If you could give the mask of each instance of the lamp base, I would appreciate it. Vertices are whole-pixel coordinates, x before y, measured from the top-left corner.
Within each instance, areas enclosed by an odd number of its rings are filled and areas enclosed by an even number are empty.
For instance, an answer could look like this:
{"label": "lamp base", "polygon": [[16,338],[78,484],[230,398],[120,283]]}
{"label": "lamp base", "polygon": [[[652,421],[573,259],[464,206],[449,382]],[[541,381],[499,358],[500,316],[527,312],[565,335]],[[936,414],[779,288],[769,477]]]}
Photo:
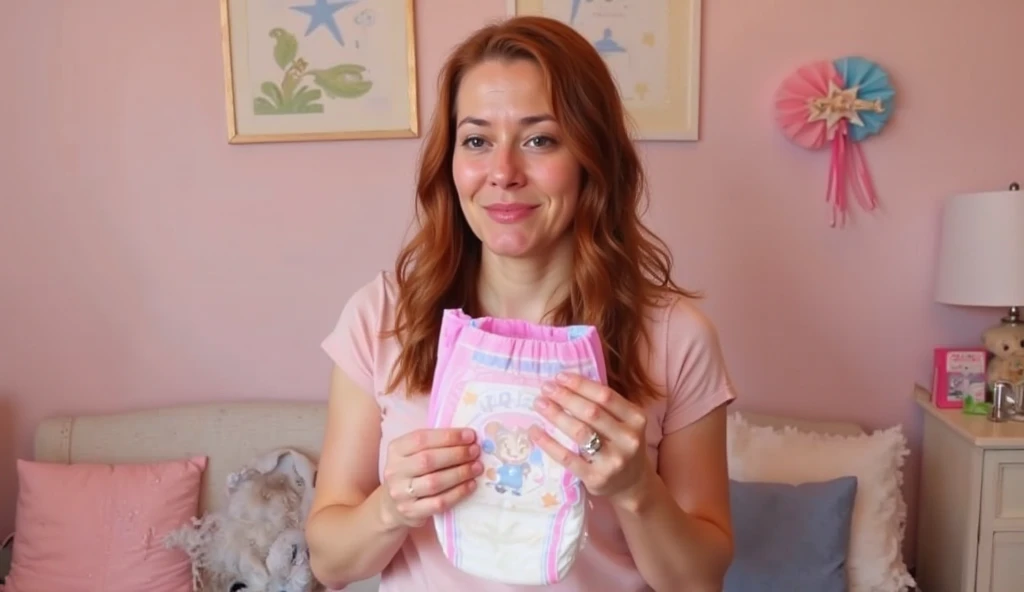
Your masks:
{"label": "lamp base", "polygon": [[1024,320],[1021,319],[1020,314],[1019,307],[1015,306],[1011,306],[1008,310],[1008,314],[1001,318],[1001,322],[1000,326],[1021,324]]}
{"label": "lamp base", "polygon": [[1000,323],[985,330],[982,334],[983,344],[990,354],[986,367],[986,393],[990,402],[994,402],[994,395],[997,383],[1004,383],[1009,386],[1008,395],[1002,403],[1008,405],[1007,414],[1012,419],[1024,421],[1024,321],[1017,306],[1009,307],[1008,314],[1000,319]]}

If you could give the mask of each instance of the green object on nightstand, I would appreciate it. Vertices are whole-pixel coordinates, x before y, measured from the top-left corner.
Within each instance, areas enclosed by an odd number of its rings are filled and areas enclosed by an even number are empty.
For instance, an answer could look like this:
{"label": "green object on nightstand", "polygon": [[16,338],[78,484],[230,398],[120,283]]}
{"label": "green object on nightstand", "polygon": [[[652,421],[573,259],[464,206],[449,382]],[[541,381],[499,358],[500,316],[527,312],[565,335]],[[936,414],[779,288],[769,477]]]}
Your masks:
{"label": "green object on nightstand", "polygon": [[971,415],[988,415],[991,410],[992,404],[984,401],[978,401],[969,395],[965,397],[962,409],[964,414]]}

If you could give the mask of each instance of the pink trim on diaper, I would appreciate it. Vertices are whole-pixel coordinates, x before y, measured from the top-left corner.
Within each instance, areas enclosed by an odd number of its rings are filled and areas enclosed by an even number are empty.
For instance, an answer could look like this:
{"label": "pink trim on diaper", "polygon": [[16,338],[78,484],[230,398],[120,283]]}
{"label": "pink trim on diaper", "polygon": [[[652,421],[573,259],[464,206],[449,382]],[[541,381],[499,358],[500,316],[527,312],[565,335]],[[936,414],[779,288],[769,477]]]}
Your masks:
{"label": "pink trim on diaper", "polygon": [[[466,369],[475,368],[479,370],[471,379],[483,381],[493,378],[498,383],[529,385],[537,387],[559,370],[580,373],[593,380],[607,381],[600,340],[593,329],[542,326],[519,321],[486,318],[474,320],[458,310],[447,310],[443,319],[438,355],[438,367],[432,388],[428,422],[431,427],[450,425],[459,406],[459,397],[467,384]],[[559,549],[571,507],[580,502],[581,486],[573,474],[563,468],[561,487],[563,500],[554,518],[545,561],[548,584],[558,580]],[[458,534],[453,514],[449,512],[442,516],[444,539],[441,543],[447,556],[457,565]],[[514,359],[519,371],[516,375],[503,370],[502,365]],[[542,416],[536,414],[538,421],[553,428]],[[578,445],[572,444],[573,452],[578,451]]]}

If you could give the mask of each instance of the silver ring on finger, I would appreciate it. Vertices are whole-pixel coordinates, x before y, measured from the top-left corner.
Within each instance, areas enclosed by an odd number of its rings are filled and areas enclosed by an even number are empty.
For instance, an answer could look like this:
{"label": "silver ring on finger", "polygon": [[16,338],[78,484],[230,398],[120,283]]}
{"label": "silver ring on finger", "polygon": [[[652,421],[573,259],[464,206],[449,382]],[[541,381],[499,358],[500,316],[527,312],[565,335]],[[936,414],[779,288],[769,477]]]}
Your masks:
{"label": "silver ring on finger", "polygon": [[586,454],[591,457],[595,456],[601,449],[603,444],[602,440],[597,432],[593,432],[588,440],[581,446],[581,450]]}
{"label": "silver ring on finger", "polygon": [[410,478],[409,483],[406,489],[406,491],[410,498],[414,499],[418,499],[415,493],[413,479]]}

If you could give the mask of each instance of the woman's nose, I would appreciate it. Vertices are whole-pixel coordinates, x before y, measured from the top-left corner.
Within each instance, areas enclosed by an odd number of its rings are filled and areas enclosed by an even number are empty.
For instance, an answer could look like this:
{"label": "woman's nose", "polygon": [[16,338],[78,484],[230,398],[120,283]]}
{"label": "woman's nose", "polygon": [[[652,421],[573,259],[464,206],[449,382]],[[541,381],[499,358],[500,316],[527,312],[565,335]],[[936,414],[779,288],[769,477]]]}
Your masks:
{"label": "woman's nose", "polygon": [[500,147],[493,151],[490,164],[490,182],[495,186],[503,188],[510,188],[522,185],[524,180],[523,172],[518,153],[514,148],[508,147]]}

